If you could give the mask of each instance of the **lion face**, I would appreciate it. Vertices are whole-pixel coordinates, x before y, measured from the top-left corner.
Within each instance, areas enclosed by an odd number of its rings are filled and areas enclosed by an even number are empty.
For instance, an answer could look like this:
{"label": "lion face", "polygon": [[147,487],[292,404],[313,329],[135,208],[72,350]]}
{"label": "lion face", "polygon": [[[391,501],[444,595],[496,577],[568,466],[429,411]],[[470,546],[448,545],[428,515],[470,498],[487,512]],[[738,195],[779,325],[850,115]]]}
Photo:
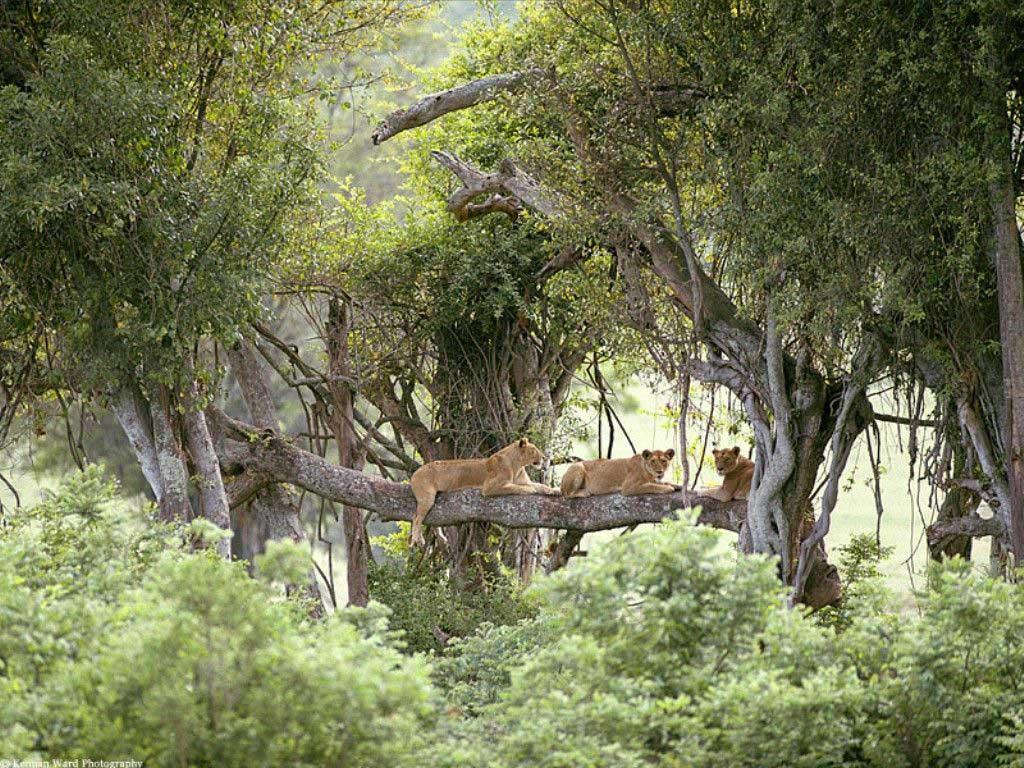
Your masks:
{"label": "lion face", "polygon": [[713,449],[716,471],[721,476],[725,476],[736,468],[740,453],[740,449],[737,445],[730,449]]}
{"label": "lion face", "polygon": [[525,438],[521,438],[517,445],[521,466],[531,465],[538,468],[542,466],[545,457],[541,450]]}
{"label": "lion face", "polygon": [[643,465],[645,470],[659,481],[663,478],[674,456],[674,449],[669,449],[665,451],[655,450],[656,451],[644,450],[641,455],[643,460]]}

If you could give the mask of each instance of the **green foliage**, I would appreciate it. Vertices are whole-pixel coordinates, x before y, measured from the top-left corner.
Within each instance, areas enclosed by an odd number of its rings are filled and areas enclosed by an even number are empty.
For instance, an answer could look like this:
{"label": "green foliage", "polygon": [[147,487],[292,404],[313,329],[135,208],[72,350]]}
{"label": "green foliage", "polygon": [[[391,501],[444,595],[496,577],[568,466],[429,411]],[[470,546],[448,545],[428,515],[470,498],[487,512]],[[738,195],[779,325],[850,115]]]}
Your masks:
{"label": "green foliage", "polygon": [[[279,598],[271,587],[248,577],[243,566],[183,547],[184,531],[139,520],[113,501],[114,488],[92,467],[43,504],[10,516],[0,534],[0,738],[2,754],[38,758],[83,754],[145,761],[154,765],[262,765],[615,766],[757,767],[1021,765],[1019,722],[1024,713],[1024,588],[975,574],[962,562],[935,568],[920,616],[898,616],[870,589],[877,549],[860,540],[841,559],[857,586],[841,634],[786,606],[773,562],[725,553],[715,533],[682,520],[614,539],[550,578],[540,578],[525,597],[495,588],[475,603],[395,562],[401,546],[375,575],[377,588],[397,609],[390,629],[387,609],[378,604],[311,622],[298,602]],[[433,627],[465,633],[434,661],[399,653],[398,643],[431,648]],[[280,547],[260,567],[285,579],[291,548]],[[428,680],[432,673],[448,706],[440,713]]]}
{"label": "green foliage", "polygon": [[[426,666],[393,650],[380,608],[342,613],[321,622],[309,622],[298,603],[275,598],[272,590],[247,576],[242,564],[225,562],[206,552],[194,554],[182,547],[183,532],[135,519],[111,501],[112,488],[95,468],[77,476],[52,500],[13,516],[0,536],[0,753],[21,758],[78,755],[142,760],[151,765],[407,765],[432,707]],[[277,551],[270,559],[287,560]]]}
{"label": "green foliage", "polygon": [[1018,674],[1024,660],[1024,590],[1020,585],[1009,584],[972,572],[968,563],[954,561],[950,566],[935,568],[921,618],[896,643],[894,656],[878,683],[880,701],[887,702],[890,738],[900,741],[907,763],[940,766],[995,766],[1009,751],[1004,740],[1011,718],[1020,714],[1024,693]]}
{"label": "green foliage", "polygon": [[201,399],[212,391],[210,375],[188,364],[200,342],[211,338],[228,344],[263,311],[259,301],[268,279],[285,254],[308,248],[318,229],[322,139],[316,118],[315,97],[330,89],[330,81],[313,82],[311,60],[327,46],[335,58],[374,38],[383,23],[403,16],[404,11],[389,0],[333,3],[317,10],[302,2],[183,3],[63,0],[6,7],[0,46],[0,204],[0,339],[0,374],[11,378],[18,396],[31,378],[31,398],[10,397],[17,405],[55,388],[104,393],[129,380],[165,384],[185,392],[199,376]]}
{"label": "green foliage", "polygon": [[[196,105],[184,81],[143,74],[160,60],[146,59],[124,70],[81,29],[49,40],[24,92],[8,86],[0,95],[0,128],[2,132],[0,246],[9,256],[2,277],[16,289],[15,306],[62,337],[63,363],[77,380],[102,387],[143,363],[163,380],[175,380],[182,357],[198,337],[213,334],[225,339],[258,310],[256,287],[288,235],[282,218],[312,201],[308,180],[317,162],[308,145],[311,136],[285,94],[265,93],[262,101],[251,91],[241,100],[217,93],[202,109],[231,126],[228,149],[198,128],[184,127],[180,115]],[[182,79],[195,76],[186,58],[177,73]]]}
{"label": "green foliage", "polygon": [[498,626],[515,623],[533,615],[535,609],[533,600],[525,596],[513,576],[500,569],[496,571],[490,568],[473,584],[456,584],[444,569],[422,559],[420,554],[410,551],[405,544],[408,535],[401,530],[386,542],[386,549],[390,551],[380,563],[371,564],[369,572],[370,592],[374,599],[388,606],[391,612],[390,624],[393,629],[400,632],[405,647],[411,652],[438,652],[443,648],[446,637],[459,638],[471,635],[484,625]]}
{"label": "green foliage", "polygon": [[865,533],[852,535],[848,545],[838,548],[838,567],[843,588],[843,596],[838,604],[824,607],[815,614],[816,619],[824,626],[829,626],[840,632],[849,627],[856,612],[861,609],[861,604],[883,596],[880,590],[880,580],[882,576],[879,565],[891,555],[895,548],[880,545],[873,534]]}
{"label": "green foliage", "polygon": [[288,585],[300,584],[309,577],[310,565],[310,555],[308,546],[289,540],[273,540],[268,541],[264,552],[256,556],[255,561],[256,571],[259,578],[269,583],[278,583]]}
{"label": "green foliage", "polygon": [[63,697],[63,679],[69,664],[83,657],[84,647],[102,639],[117,613],[118,601],[159,561],[183,557],[179,537],[170,528],[139,520],[112,503],[114,488],[93,466],[86,472],[72,474],[60,492],[34,508],[9,514],[0,533],[0,695],[0,749],[6,754],[26,754],[42,750],[59,734],[62,725],[51,710]]}
{"label": "green foliage", "polygon": [[[938,571],[920,619],[900,618],[867,590],[849,609],[847,629],[841,635],[784,606],[771,562],[743,557],[731,562],[715,548],[715,534],[680,522],[614,541],[535,588],[542,605],[536,618],[513,626],[488,627],[456,644],[437,667],[452,710],[441,726],[448,739],[436,750],[436,765],[559,766],[825,766],[994,765],[1020,752],[1012,727],[1024,698],[1014,670],[1023,651],[1024,590],[953,567]],[[846,554],[846,569],[867,586],[877,552],[861,541]]]}
{"label": "green foliage", "polygon": [[[624,8],[591,0],[525,3],[511,23],[471,29],[441,75],[443,84],[532,66],[556,73],[537,88],[450,116],[431,132],[441,146],[457,148],[490,168],[503,158],[515,157],[559,197],[569,215],[546,223],[557,237],[603,242],[623,227],[607,198],[624,193],[639,203],[642,218],[689,231],[705,268],[749,317],[762,318],[770,306],[792,344],[807,349],[815,365],[829,376],[842,369],[865,336],[877,335],[896,353],[934,339],[944,348],[983,350],[993,314],[988,186],[995,173],[1012,172],[1020,189],[1019,141],[1010,124],[1020,121],[1022,5],[1012,0],[975,0],[959,3],[912,2],[899,8],[874,0],[843,0],[824,9],[802,2],[699,3],[672,1]],[[421,152],[416,167],[437,174]]]}
{"label": "green foliage", "polygon": [[221,528],[205,518],[196,518],[189,523],[188,532],[196,541],[204,546],[215,548],[218,542],[231,538],[233,532]]}

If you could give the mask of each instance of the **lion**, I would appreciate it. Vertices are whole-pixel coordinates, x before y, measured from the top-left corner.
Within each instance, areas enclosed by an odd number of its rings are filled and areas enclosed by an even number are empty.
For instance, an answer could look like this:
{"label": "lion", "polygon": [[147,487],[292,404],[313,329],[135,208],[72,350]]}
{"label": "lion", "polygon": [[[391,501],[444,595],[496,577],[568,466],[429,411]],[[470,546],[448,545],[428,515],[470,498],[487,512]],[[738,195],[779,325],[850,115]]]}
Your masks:
{"label": "lion", "polygon": [[740,454],[740,449],[737,445],[730,449],[713,449],[716,470],[723,479],[723,483],[720,487],[708,489],[702,489],[701,494],[724,502],[736,499],[747,499],[750,493],[755,463]]}
{"label": "lion", "polygon": [[498,496],[518,494],[532,494],[555,495],[559,493],[557,489],[530,480],[525,468],[531,465],[539,468],[545,459],[543,453],[525,437],[501,449],[487,458],[433,461],[425,464],[412,475],[410,482],[417,504],[411,530],[411,541],[414,546],[424,546],[423,522],[434,503],[437,493],[470,488],[479,488],[484,496]]}
{"label": "lion", "polygon": [[567,470],[561,481],[561,494],[568,498],[584,498],[593,495],[609,494],[618,491],[625,496],[668,493],[683,489],[678,485],[661,482],[675,454],[673,449],[663,450],[646,450],[627,459],[599,459],[574,463]]}

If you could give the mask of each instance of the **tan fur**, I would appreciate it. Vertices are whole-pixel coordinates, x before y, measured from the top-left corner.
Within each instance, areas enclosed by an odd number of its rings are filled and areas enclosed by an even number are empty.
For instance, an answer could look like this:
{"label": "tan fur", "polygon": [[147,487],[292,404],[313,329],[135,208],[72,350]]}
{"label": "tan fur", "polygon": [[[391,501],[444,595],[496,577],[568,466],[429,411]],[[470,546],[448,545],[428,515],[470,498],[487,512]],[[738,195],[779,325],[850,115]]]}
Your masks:
{"label": "tan fur", "polygon": [[524,438],[510,444],[487,458],[436,461],[425,464],[412,475],[410,483],[417,502],[417,508],[412,522],[411,539],[413,545],[422,546],[425,542],[423,534],[423,521],[433,505],[437,493],[468,488],[479,488],[484,496],[497,496],[519,494],[533,494],[558,495],[558,490],[543,484],[531,482],[524,467],[531,465],[540,466],[544,459],[543,452]]}
{"label": "tan fur", "polygon": [[714,449],[713,453],[717,472],[723,479],[723,484],[717,488],[702,490],[702,494],[721,501],[729,501],[735,499],[747,499],[749,495],[754,471],[754,462],[740,455],[740,450],[737,445],[730,449]]}
{"label": "tan fur", "polygon": [[680,490],[681,486],[661,482],[674,456],[674,449],[663,451],[646,450],[628,459],[599,459],[575,463],[568,468],[561,482],[561,493],[568,498],[582,498],[594,495],[610,494],[619,491],[625,496],[666,493]]}

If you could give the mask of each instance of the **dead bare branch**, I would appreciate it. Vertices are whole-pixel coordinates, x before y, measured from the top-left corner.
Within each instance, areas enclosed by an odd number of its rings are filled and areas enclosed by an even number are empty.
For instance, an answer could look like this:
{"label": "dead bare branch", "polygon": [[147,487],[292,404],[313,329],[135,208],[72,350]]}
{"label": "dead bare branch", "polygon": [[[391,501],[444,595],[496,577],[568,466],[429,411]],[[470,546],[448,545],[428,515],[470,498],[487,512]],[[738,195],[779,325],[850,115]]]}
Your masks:
{"label": "dead bare branch", "polygon": [[428,95],[409,107],[392,112],[377,126],[371,137],[373,144],[378,145],[402,132],[427,124],[449,113],[462,110],[494,99],[504,92],[512,91],[531,81],[539,79],[545,75],[545,70],[537,68],[526,70],[492,75],[436,93]]}

